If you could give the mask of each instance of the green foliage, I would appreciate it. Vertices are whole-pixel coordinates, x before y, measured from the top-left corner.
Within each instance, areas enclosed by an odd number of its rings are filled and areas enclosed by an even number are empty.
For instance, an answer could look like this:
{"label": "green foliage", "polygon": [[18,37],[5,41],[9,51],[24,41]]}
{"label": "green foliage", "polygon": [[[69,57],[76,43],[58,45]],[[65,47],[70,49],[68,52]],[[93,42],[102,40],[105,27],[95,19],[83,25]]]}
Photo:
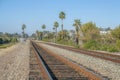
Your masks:
{"label": "green foliage", "polygon": [[12,43],[7,43],[9,44],[0,44],[0,48],[6,48],[13,45]]}
{"label": "green foliage", "polygon": [[44,24],[40,27],[42,27],[42,29],[46,29],[46,25]]}
{"label": "green foliage", "polygon": [[75,19],[74,22],[73,26],[75,27],[76,33],[76,42],[78,46],[79,43],[79,30],[80,32],[81,23],[79,19]]}
{"label": "green foliage", "polygon": [[22,30],[23,30],[27,27],[26,26],[24,23],[22,26]]}
{"label": "green foliage", "polygon": [[78,32],[81,26],[81,23],[79,19],[75,19],[74,22],[73,26],[75,27],[76,32]]}
{"label": "green foliage", "polygon": [[119,26],[115,28],[115,29],[111,31],[112,36],[115,38],[120,40],[120,24]]}
{"label": "green foliage", "polygon": [[17,42],[17,38],[13,37],[14,38],[0,38],[0,48],[5,48],[10,46]]}
{"label": "green foliage", "polygon": [[116,42],[116,46],[119,50],[120,52],[120,40],[117,40]]}
{"label": "green foliage", "polygon": [[54,23],[54,27],[57,28],[58,28],[59,24],[57,21],[55,22]]}
{"label": "green foliage", "polygon": [[38,41],[39,39],[39,32],[40,31],[36,30],[36,37]]}
{"label": "green foliage", "polygon": [[24,30],[26,27],[25,23],[24,25],[23,23],[22,28],[23,32],[22,30],[23,38],[25,38],[25,34]]}
{"label": "green foliage", "polygon": [[95,50],[99,50],[111,52],[118,52],[118,49],[114,46],[116,45],[104,44],[98,43],[97,41],[91,40],[87,42],[86,42],[83,47],[86,49]]}
{"label": "green foliage", "polygon": [[101,48],[99,50],[111,52],[118,52],[118,49],[114,46],[116,45],[105,44],[101,44],[99,47]]}
{"label": "green foliage", "polygon": [[84,24],[83,23],[81,30],[82,28],[82,32],[84,36],[83,39],[84,41],[95,40],[99,38],[100,32],[99,34],[99,30],[96,25],[97,24],[92,23],[94,22],[89,22]]}
{"label": "green foliage", "polygon": [[12,37],[14,38],[11,38],[11,42],[14,43],[16,43],[18,41],[16,37]]}
{"label": "green foliage", "polygon": [[3,39],[1,37],[0,39],[0,44],[2,44],[3,43]]}
{"label": "green foliage", "polygon": [[59,18],[63,20],[64,18],[65,20],[65,13],[63,11],[59,13]]}
{"label": "green foliage", "polygon": [[87,42],[82,46],[86,49],[89,49],[94,50],[98,49],[98,43],[96,41],[92,40],[91,40]]}
{"label": "green foliage", "polygon": [[100,49],[98,50],[107,51],[108,51],[108,45],[104,44],[102,44],[101,46],[100,44]]}
{"label": "green foliage", "polygon": [[10,38],[3,38],[3,43],[9,43],[10,42]]}
{"label": "green foliage", "polygon": [[59,25],[60,24],[56,21],[55,23],[54,21],[54,26],[53,30],[55,30],[56,31],[56,35],[57,37],[57,29]]}
{"label": "green foliage", "polygon": [[[65,19],[65,13],[63,11],[59,13],[59,17],[62,21],[61,28],[63,33],[63,19]],[[61,36],[64,40],[64,34],[63,34]]]}
{"label": "green foliage", "polygon": [[109,46],[107,50],[107,51],[112,52],[118,52],[118,49],[114,46]]}

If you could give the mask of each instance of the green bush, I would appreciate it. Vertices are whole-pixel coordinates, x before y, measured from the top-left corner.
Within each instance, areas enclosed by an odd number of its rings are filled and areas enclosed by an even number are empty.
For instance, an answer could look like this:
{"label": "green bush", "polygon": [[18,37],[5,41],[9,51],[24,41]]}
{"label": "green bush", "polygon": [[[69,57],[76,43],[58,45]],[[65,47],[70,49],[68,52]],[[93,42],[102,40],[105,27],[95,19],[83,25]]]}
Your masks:
{"label": "green bush", "polygon": [[3,38],[3,43],[9,43],[10,42],[10,38]]}
{"label": "green bush", "polygon": [[99,46],[98,42],[93,40],[91,40],[87,42],[82,46],[86,49],[89,49],[96,50],[100,47],[97,46]]}
{"label": "green bush", "polygon": [[100,49],[101,50],[103,51],[107,51],[108,47],[108,45],[106,44],[101,44]]}
{"label": "green bush", "polygon": [[114,46],[110,46],[107,51],[112,52],[118,52],[118,49]]}
{"label": "green bush", "polygon": [[16,37],[12,37],[14,38],[10,38],[12,39],[10,40],[12,43],[16,43],[17,42],[17,38]]}
{"label": "green bush", "polygon": [[87,42],[82,46],[86,49],[97,50],[107,51],[110,52],[118,52],[120,50],[118,48],[120,48],[120,41],[117,41],[116,46],[117,44],[117,47],[113,44],[106,44],[98,43],[97,41],[91,40]]}
{"label": "green bush", "polygon": [[117,40],[116,42],[116,46],[119,50],[120,52],[120,40]]}
{"label": "green bush", "polygon": [[3,39],[1,37],[0,39],[0,44],[2,44],[3,43]]}

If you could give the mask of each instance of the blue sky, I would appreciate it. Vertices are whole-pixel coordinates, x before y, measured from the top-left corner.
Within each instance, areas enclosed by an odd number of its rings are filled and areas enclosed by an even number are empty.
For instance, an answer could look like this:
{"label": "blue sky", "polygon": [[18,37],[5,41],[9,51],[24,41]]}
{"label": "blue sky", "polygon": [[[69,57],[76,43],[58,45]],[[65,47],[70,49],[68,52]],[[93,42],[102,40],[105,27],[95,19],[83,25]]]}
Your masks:
{"label": "blue sky", "polygon": [[[66,18],[64,21],[64,29],[70,30],[75,28],[72,25],[74,21],[74,19],[80,19],[82,23],[83,24],[87,22],[91,21],[95,22],[97,26],[105,28],[108,27],[114,28],[120,24],[120,0],[0,0],[0,32],[6,32],[13,33],[18,32],[16,33],[21,33],[21,27],[23,23],[26,24],[27,27],[25,31],[27,32],[25,33],[31,34],[37,30],[38,30],[42,31],[41,26],[42,24],[46,24],[46,30],[48,30],[52,31],[53,25],[54,22],[57,21],[60,23],[61,23],[61,21],[58,17],[60,12],[63,11],[66,13]],[[61,27],[59,26],[58,30],[61,30]]]}

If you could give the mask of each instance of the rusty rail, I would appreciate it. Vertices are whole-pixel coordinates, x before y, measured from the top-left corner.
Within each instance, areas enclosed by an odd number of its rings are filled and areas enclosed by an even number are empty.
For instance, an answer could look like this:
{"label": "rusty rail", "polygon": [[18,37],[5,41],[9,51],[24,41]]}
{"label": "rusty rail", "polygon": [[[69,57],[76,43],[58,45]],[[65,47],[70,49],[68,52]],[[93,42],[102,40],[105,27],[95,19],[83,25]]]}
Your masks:
{"label": "rusty rail", "polygon": [[[39,45],[38,47],[38,45],[34,43],[34,44],[40,55],[43,59],[44,63],[47,67],[48,72],[51,74],[52,74],[52,76],[53,80],[60,80],[65,79],[63,80],[68,80],[68,78],[72,80],[104,80],[106,79],[96,74],[91,72],[92,71],[89,71],[83,67],[81,67],[78,65],[72,62],[71,62],[64,58],[60,56],[59,56],[56,54],[50,51],[44,47],[43,47]],[[62,69],[63,69],[65,68],[65,70],[62,71]],[[66,68],[67,65],[68,68]],[[59,67],[60,69],[60,70],[58,69]],[[73,72],[74,74],[71,73]],[[58,67],[55,67],[56,66]],[[69,71],[66,71],[67,70]],[[72,76],[69,76],[70,75]]]}
{"label": "rusty rail", "polygon": [[67,46],[60,45],[48,43],[46,43],[44,44],[50,45],[56,47],[57,47],[68,50],[82,54],[90,55],[91,56],[99,58],[106,60],[111,61],[115,63],[120,63],[120,55],[116,55],[102,52],[93,51],[79,48],[79,49]]}
{"label": "rusty rail", "polygon": [[[38,51],[34,47],[33,43],[31,43],[31,49],[33,51],[34,57],[36,58],[37,64],[36,64],[36,62],[32,65],[35,67],[34,65],[38,65],[40,70],[39,71],[38,70],[34,70],[30,72],[29,76],[30,75],[29,80],[41,80],[42,79],[42,80],[53,80],[51,76],[47,70],[41,58],[39,57]],[[31,73],[32,73],[32,76],[31,76]],[[39,73],[40,75],[38,75]],[[37,73],[35,74],[35,73]],[[35,74],[35,75],[34,74]],[[37,75],[36,75],[37,74]]]}

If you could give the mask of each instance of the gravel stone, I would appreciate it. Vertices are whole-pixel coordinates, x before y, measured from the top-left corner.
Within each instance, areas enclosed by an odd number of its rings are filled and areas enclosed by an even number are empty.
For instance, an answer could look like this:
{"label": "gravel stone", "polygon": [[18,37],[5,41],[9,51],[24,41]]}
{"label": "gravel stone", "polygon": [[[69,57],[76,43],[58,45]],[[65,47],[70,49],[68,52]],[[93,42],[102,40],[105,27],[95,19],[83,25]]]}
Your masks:
{"label": "gravel stone", "polygon": [[29,70],[29,41],[25,42],[19,43],[13,46],[6,49],[1,49],[0,52],[0,80],[28,80]]}
{"label": "gravel stone", "polygon": [[62,56],[68,59],[69,60],[73,61],[78,64],[81,65],[82,65],[91,70],[103,76],[110,78],[112,80],[120,80],[120,64],[114,63],[110,61],[104,60],[98,58],[94,58],[94,57],[82,54],[78,54],[78,53],[63,49],[59,48],[44,44],[41,43],[39,44],[45,47],[53,52]]}

